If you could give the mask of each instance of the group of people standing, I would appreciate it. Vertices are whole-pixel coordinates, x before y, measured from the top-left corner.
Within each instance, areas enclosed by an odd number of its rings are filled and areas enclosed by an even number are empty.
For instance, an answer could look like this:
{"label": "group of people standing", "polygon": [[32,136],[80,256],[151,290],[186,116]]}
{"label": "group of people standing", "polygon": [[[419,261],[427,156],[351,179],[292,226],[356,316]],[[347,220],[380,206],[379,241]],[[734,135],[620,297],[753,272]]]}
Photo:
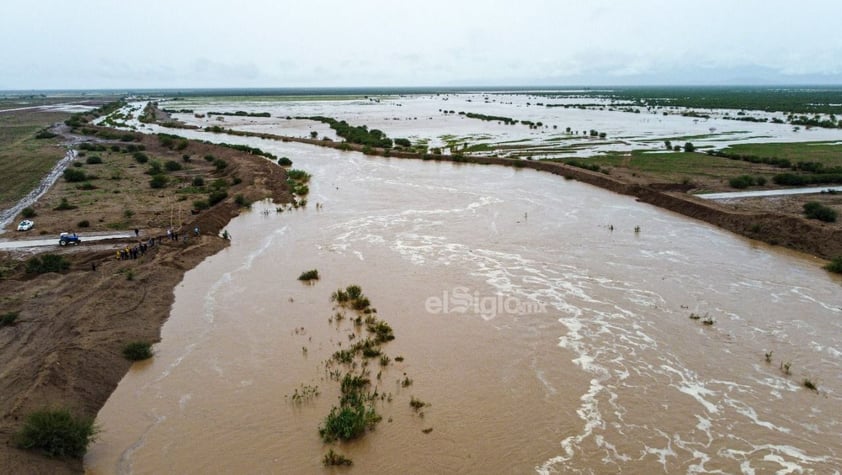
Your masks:
{"label": "group of people standing", "polygon": [[142,256],[147,252],[148,248],[155,245],[155,238],[149,238],[147,242],[139,241],[137,245],[130,247],[126,246],[126,247],[117,251],[117,260],[132,260]]}
{"label": "group of people standing", "polygon": [[[145,241],[139,240],[137,245],[131,246],[120,249],[116,252],[116,256],[117,260],[132,260],[143,256],[149,248],[155,246],[157,241],[157,245],[160,245],[164,238],[163,236],[151,237]],[[167,228],[167,239],[171,241],[179,241],[179,231],[172,228]],[[198,225],[196,225],[193,230],[194,236],[199,236],[200,232]],[[140,230],[134,229],[135,236],[139,238]],[[188,239],[187,235],[183,235],[183,241],[186,243]]]}

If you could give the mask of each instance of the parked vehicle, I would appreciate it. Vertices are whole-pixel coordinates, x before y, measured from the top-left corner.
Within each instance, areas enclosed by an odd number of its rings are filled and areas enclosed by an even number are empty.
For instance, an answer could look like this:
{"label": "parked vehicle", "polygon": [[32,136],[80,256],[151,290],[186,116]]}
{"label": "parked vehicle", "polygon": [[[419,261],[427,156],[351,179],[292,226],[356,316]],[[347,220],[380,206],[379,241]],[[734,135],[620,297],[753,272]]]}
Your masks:
{"label": "parked vehicle", "polygon": [[60,233],[59,245],[64,246],[71,244],[77,245],[81,243],[81,239],[74,233],[65,233]]}
{"label": "parked vehicle", "polygon": [[27,231],[29,230],[34,226],[34,222],[30,220],[24,220],[19,223],[19,224],[17,228],[18,231]]}

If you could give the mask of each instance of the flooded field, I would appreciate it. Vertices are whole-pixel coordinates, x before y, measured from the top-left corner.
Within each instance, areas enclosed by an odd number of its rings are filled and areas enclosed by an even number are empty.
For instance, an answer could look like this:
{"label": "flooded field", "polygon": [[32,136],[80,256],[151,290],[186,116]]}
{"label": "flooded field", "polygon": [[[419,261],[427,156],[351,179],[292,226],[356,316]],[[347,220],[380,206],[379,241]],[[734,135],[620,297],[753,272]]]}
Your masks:
{"label": "flooded field", "polygon": [[[665,139],[682,146],[687,140],[699,147],[711,146],[719,149],[736,143],[842,140],[842,131],[831,129],[794,127],[786,124],[725,120],[729,110],[703,110],[710,118],[681,116],[684,109],[664,111],[637,107],[638,113],[622,111],[627,109],[599,99],[556,99],[522,94],[478,93],[473,94],[452,94],[341,98],[330,100],[294,100],[290,98],[250,98],[234,101],[228,98],[188,98],[161,103],[161,107],[170,110],[190,110],[194,113],[175,113],[174,118],[203,127],[216,125],[243,130],[306,137],[314,131],[321,137],[338,138],[326,124],[296,118],[321,115],[383,131],[391,138],[403,137],[427,143],[432,147],[485,144],[497,149],[492,152],[503,154],[515,151],[539,158],[589,156],[597,152],[663,149]],[[458,112],[469,112],[542,124],[532,128],[525,124],[507,125],[503,122],[468,118]],[[210,115],[197,119],[194,115],[212,112],[233,113],[237,111],[269,113],[269,118]],[[581,109],[575,106],[600,104],[603,110]],[[591,130],[606,134],[603,138],[589,136]],[[547,103],[569,107],[547,107]]]}
{"label": "flooded field", "polygon": [[[304,145],[134,124],[190,137],[250,145],[288,158],[313,175],[307,208],[278,213],[270,203],[259,203],[229,224],[233,245],[186,274],[152,360],[134,365],[97,417],[103,433],[85,458],[88,473],[320,473],[322,456],[331,446],[353,459],[355,473],[794,473],[837,473],[842,463],[842,305],[841,280],[824,272],[813,258],[761,245],[710,226],[587,185],[531,170],[373,157]],[[487,141],[520,140],[553,133],[439,114],[471,96],[342,101],[272,102],[179,101],[177,108],[269,111],[273,118],[225,117],[225,126],[287,135],[330,134],[326,125],[284,117],[320,114],[386,131],[392,137],[416,137],[445,143],[444,135],[491,137]],[[362,439],[333,446],[323,445],[317,429],[339,396],[338,385],[328,377],[323,362],[361,332],[347,318],[337,323],[330,296],[334,289],[358,283],[397,336],[383,348],[393,361],[373,383],[387,398],[376,405],[384,420]],[[486,112],[584,129],[594,113],[614,114],[597,127],[640,146],[647,139],[702,134],[712,126],[686,118],[575,110],[535,108],[498,97]],[[787,140],[792,127],[720,121],[718,139],[749,140],[751,136],[775,133],[775,140]],[[317,386],[321,394],[300,404],[290,398],[302,385]],[[315,285],[302,284],[296,277],[307,269],[318,269],[322,277]],[[413,396],[430,404],[421,415],[408,404]],[[184,121],[204,124],[208,119],[179,114]],[[817,392],[803,387],[805,379],[817,384]]]}

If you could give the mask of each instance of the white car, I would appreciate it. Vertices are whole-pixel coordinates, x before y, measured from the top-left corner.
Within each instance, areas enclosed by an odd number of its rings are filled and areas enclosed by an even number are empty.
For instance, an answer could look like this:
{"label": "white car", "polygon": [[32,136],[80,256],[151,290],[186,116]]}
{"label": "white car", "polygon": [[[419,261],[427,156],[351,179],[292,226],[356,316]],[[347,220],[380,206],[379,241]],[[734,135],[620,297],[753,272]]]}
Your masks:
{"label": "white car", "polygon": [[27,231],[29,230],[34,226],[34,222],[30,220],[24,220],[19,223],[19,224],[17,228],[18,231]]}

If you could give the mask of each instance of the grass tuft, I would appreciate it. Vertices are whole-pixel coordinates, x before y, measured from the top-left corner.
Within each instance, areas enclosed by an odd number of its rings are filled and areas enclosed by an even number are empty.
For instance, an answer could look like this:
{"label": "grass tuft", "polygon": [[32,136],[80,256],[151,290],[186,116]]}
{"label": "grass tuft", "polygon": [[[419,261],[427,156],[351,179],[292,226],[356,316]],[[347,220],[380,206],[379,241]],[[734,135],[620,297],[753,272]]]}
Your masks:
{"label": "grass tuft", "polygon": [[98,431],[92,418],[76,418],[66,409],[50,410],[44,409],[34,412],[28,415],[22,429],[14,435],[13,439],[16,446],[23,449],[40,451],[51,457],[61,457],[82,458],[86,452],[89,444],[94,440]]}

